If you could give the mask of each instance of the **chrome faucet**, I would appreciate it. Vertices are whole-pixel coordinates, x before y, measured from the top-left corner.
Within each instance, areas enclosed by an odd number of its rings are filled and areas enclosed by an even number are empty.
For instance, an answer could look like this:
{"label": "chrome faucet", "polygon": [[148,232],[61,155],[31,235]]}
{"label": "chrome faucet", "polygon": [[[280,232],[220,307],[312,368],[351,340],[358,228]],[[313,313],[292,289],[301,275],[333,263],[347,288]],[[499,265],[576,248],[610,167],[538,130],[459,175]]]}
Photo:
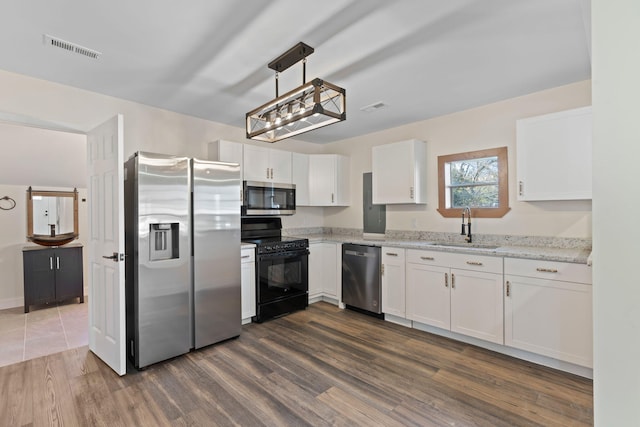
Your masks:
{"label": "chrome faucet", "polygon": [[[465,235],[466,234],[465,241],[469,243],[473,242],[472,241],[471,222],[471,211],[470,207],[466,206],[462,211],[462,222],[461,235]],[[465,223],[465,215],[467,215],[467,224],[466,224]],[[466,225],[466,229],[466,233],[465,231],[465,225]]]}

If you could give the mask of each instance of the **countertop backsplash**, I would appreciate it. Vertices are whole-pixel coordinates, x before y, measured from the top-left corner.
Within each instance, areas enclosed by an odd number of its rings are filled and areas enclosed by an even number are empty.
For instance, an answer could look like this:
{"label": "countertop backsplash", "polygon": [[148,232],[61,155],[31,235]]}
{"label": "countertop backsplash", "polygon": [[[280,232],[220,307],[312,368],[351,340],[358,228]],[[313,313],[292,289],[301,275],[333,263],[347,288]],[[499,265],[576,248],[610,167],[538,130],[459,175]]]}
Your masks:
{"label": "countertop backsplash", "polygon": [[[455,233],[417,231],[388,230],[382,238],[371,239],[363,236],[363,229],[358,229],[327,227],[314,227],[312,228],[294,228],[283,230],[283,235],[306,237],[311,241],[331,241],[342,243],[374,244],[384,246],[401,247],[411,249],[438,250],[438,251],[483,254],[497,256],[578,263],[590,265],[591,239],[535,236],[490,235],[484,234],[474,234],[473,244],[468,247],[460,246],[464,241],[464,237]],[[456,245],[455,247],[433,246],[433,243],[447,244],[448,243]],[[491,245],[497,248],[482,248],[481,245]]]}
{"label": "countertop backsplash", "polygon": [[[473,243],[486,245],[509,246],[522,246],[556,248],[563,249],[576,249],[591,250],[592,240],[585,238],[573,238],[542,236],[525,236],[507,235],[473,234]],[[455,243],[464,243],[464,237],[457,233],[402,230],[386,230],[385,239],[394,240],[410,240],[432,242]],[[291,236],[302,235],[335,235],[362,238],[363,234],[363,229],[335,227],[311,227],[309,228],[300,228],[282,229],[283,235]]]}

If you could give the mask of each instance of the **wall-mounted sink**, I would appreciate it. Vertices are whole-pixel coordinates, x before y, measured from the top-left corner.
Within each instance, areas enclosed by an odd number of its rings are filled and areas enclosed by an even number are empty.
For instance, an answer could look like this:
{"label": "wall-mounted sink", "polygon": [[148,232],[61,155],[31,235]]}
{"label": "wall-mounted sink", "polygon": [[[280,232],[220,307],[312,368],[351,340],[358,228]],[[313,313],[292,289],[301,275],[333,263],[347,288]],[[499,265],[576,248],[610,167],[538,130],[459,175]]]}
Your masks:
{"label": "wall-mounted sink", "polygon": [[470,249],[494,250],[500,247],[499,245],[478,244],[474,243],[460,243],[450,242],[452,243],[444,242],[434,242],[429,245],[443,247],[459,248]]}

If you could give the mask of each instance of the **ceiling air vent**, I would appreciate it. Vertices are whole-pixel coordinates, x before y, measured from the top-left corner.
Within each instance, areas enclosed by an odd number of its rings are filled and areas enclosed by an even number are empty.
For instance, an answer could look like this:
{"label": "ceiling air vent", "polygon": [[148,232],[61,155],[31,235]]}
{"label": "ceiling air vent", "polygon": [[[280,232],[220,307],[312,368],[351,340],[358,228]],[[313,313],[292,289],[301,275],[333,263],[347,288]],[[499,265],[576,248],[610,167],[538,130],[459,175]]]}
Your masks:
{"label": "ceiling air vent", "polygon": [[388,106],[381,101],[378,102],[374,103],[360,108],[361,111],[369,113],[377,110],[382,109],[387,107]]}
{"label": "ceiling air vent", "polygon": [[98,59],[102,53],[95,50],[84,47],[77,44],[66,41],[46,34],[43,37],[43,43],[48,46],[59,48],[78,54],[94,59]]}

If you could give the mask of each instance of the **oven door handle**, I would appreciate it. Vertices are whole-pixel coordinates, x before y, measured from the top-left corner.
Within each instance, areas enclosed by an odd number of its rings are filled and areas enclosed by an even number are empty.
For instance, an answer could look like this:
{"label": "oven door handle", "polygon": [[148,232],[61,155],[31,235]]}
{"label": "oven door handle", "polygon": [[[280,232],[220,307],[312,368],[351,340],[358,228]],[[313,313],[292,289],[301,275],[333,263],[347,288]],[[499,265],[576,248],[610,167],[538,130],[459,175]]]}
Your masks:
{"label": "oven door handle", "polygon": [[307,256],[310,254],[309,250],[299,251],[290,251],[275,253],[266,254],[262,254],[258,255],[258,258],[263,259],[284,258],[288,259],[289,258],[293,258],[303,256]]}

